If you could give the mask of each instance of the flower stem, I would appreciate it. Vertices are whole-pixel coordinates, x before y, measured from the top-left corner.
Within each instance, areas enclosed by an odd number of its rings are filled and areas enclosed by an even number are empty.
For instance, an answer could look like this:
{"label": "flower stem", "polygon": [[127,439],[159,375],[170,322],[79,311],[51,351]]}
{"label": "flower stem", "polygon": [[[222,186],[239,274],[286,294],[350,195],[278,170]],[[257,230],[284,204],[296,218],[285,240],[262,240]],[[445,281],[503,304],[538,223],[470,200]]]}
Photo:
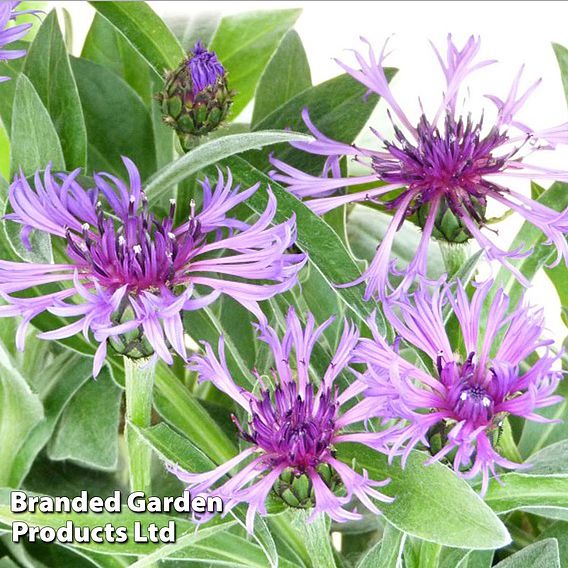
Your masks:
{"label": "flower stem", "polygon": [[320,568],[337,568],[332,547],[329,523],[325,515],[319,514],[312,522],[308,522],[310,511],[299,510],[291,511],[292,515],[292,527],[301,535],[308,553],[312,559],[318,559],[313,563]]}
{"label": "flower stem", "polygon": [[124,360],[125,372],[126,406],[126,418],[127,422],[125,432],[129,465],[129,475],[131,491],[143,491],[147,496],[151,495],[151,466],[152,450],[132,427],[145,428],[151,426],[152,400],[156,363],[155,358],[140,359],[134,360],[125,356]]}
{"label": "flower stem", "polygon": [[444,265],[448,279],[451,279],[465,264],[469,257],[469,243],[458,244],[440,240],[438,241]]}

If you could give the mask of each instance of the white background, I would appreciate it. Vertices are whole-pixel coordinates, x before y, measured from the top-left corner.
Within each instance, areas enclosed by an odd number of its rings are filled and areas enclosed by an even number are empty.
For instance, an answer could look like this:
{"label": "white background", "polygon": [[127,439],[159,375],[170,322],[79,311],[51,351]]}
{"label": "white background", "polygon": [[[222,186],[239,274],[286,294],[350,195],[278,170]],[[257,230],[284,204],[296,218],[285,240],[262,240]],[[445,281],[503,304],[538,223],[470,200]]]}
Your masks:
{"label": "white background", "polygon": [[[360,36],[364,36],[380,49],[387,38],[391,37],[389,46],[392,53],[386,64],[399,68],[399,72],[392,84],[396,98],[411,117],[418,116],[418,96],[428,109],[437,104],[443,85],[441,72],[428,40],[443,48],[450,30],[459,46],[472,34],[482,36],[482,59],[497,59],[498,63],[476,73],[467,92],[468,106],[476,116],[484,107],[491,109],[482,95],[490,93],[504,98],[519,67],[525,63],[524,86],[541,77],[542,83],[524,108],[520,118],[536,130],[568,121],[566,101],[551,41],[568,46],[568,2],[558,2],[280,2],[204,2],[200,1],[182,2],[161,1],[148,3],[161,15],[188,14],[217,11],[225,14],[262,9],[302,7],[303,12],[295,26],[304,43],[311,66],[313,83],[318,83],[340,73],[333,56],[352,63],[348,48],[361,48]],[[554,338],[560,342],[567,331],[559,319],[559,305],[554,290],[546,277],[541,273],[528,293],[529,299],[545,306],[548,325]],[[75,51],[78,52],[95,10],[83,2],[60,2],[52,4],[65,7],[72,14],[75,36]],[[552,153],[538,163],[568,170],[568,151],[562,149]],[[518,229],[521,220],[513,218],[500,225],[498,239],[505,247]],[[383,130],[388,127],[381,102],[372,119],[374,126]],[[373,140],[367,135],[362,135],[365,142]],[[521,186],[528,190],[528,183]]]}

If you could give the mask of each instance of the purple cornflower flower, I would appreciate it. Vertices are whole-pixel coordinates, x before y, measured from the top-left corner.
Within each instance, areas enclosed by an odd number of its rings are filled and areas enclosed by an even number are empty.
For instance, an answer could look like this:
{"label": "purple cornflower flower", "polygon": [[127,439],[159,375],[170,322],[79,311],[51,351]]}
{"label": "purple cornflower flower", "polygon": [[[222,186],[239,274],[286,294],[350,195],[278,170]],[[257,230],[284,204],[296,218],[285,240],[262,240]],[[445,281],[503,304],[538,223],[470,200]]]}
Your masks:
{"label": "purple cornflower flower", "polygon": [[[406,291],[417,276],[426,276],[427,248],[432,236],[452,242],[460,242],[474,237],[490,260],[497,260],[513,272],[520,281],[527,285],[526,279],[508,260],[530,254],[520,249],[509,253],[502,249],[482,232],[486,224],[485,210],[488,200],[492,199],[520,214],[545,234],[549,243],[554,243],[558,251],[557,264],[562,256],[568,264],[568,247],[565,236],[568,231],[568,209],[559,213],[507,187],[507,179],[520,178],[568,181],[568,172],[544,168],[528,163],[527,158],[533,154],[568,143],[568,123],[545,130],[536,131],[518,121],[516,115],[540,81],[534,83],[524,91],[519,91],[522,68],[516,77],[509,93],[504,100],[488,95],[497,108],[497,119],[486,128],[481,117],[478,121],[457,105],[459,91],[466,78],[473,72],[495,61],[476,61],[481,42],[471,37],[460,51],[448,35],[447,60],[435,49],[448,85],[437,112],[430,119],[423,112],[416,126],[410,121],[391,92],[383,66],[386,44],[378,59],[369,44],[368,60],[355,51],[360,70],[338,62],[343,69],[386,101],[394,128],[394,139],[390,140],[373,129],[382,146],[380,150],[365,149],[332,140],[319,131],[310,120],[307,108],[303,113],[304,120],[316,141],[292,143],[296,148],[327,157],[322,177],[312,176],[276,159],[271,162],[280,170],[272,173],[274,179],[288,185],[288,189],[299,198],[308,198],[307,205],[319,215],[345,204],[368,200],[375,200],[395,214],[372,262],[361,278],[351,284],[367,281],[366,300],[373,296],[383,298],[391,292],[389,278],[392,245],[396,232],[406,218],[415,215],[423,230],[421,243],[414,258],[405,271],[396,273],[405,276],[394,291]],[[342,156],[350,156],[369,168],[369,175],[347,178],[341,176],[339,161]],[[349,186],[354,189],[345,195],[337,191]]]}
{"label": "purple cornflower flower", "polygon": [[[21,2],[17,1],[0,2],[0,62],[20,58],[25,56],[27,52],[23,49],[17,49],[10,50],[5,48],[10,44],[23,38],[28,32],[32,25],[31,23],[22,24],[8,27],[11,22],[21,15],[30,13],[37,14],[38,10],[32,10],[18,11],[16,9]],[[11,77],[0,76],[0,82],[8,81]]]}
{"label": "purple cornflower flower", "polygon": [[[223,294],[230,296],[254,313],[261,323],[265,320],[257,302],[289,289],[296,283],[298,272],[305,262],[304,254],[287,254],[286,250],[295,242],[296,231],[294,218],[271,227],[276,209],[275,199],[270,189],[267,208],[256,222],[250,225],[227,214],[258,190],[259,184],[242,191],[233,187],[230,170],[225,181],[221,171],[215,187],[206,179],[202,182],[203,196],[200,213],[192,200],[189,220],[178,227],[173,227],[176,203],[171,199],[169,215],[158,220],[149,210],[137,168],[129,159],[123,158],[129,177],[129,184],[107,173],[95,173],[94,188],[86,190],[78,183],[79,169],[69,174],[53,174],[49,165],[43,176],[37,171],[33,188],[21,172],[10,186],[9,197],[13,212],[5,217],[23,225],[21,239],[29,249],[29,233],[35,229],[66,240],[68,263],[46,264],[0,261],[0,293],[9,304],[0,307],[0,317],[23,316],[17,335],[17,347],[23,350],[26,327],[32,319],[46,310],[58,316],[79,318],[62,328],[39,334],[44,339],[62,339],[82,332],[87,338],[90,330],[99,344],[94,361],[94,375],[98,374],[106,356],[108,338],[119,351],[132,357],[156,354],[168,363],[172,363],[171,349],[186,358],[181,312],[205,307]],[[22,298],[11,295],[31,288],[62,282],[70,286],[32,298]],[[102,208],[105,200],[109,211]]]}
{"label": "purple cornflower flower", "polygon": [[198,41],[193,48],[192,53],[188,60],[187,65],[190,72],[193,86],[194,96],[209,86],[214,86],[219,77],[224,77],[225,73],[225,69],[218,59],[215,53],[207,50],[203,45],[201,41]]}
{"label": "purple cornflower flower", "polygon": [[[458,281],[455,296],[449,285],[445,285],[430,295],[425,287],[418,289],[412,299],[393,300],[384,303],[385,315],[401,339],[422,352],[431,360],[430,372],[409,362],[399,355],[398,341],[391,345],[382,337],[373,321],[369,321],[373,339],[361,339],[353,360],[367,363],[367,369],[361,378],[367,385],[365,396],[369,405],[384,422],[385,429],[378,433],[369,433],[366,443],[388,453],[391,458],[402,453],[403,465],[413,447],[421,443],[430,448],[433,454],[430,463],[447,456],[452,459],[455,471],[466,479],[482,474],[482,494],[486,491],[490,473],[497,478],[496,466],[513,469],[524,467],[501,456],[498,452],[498,439],[504,418],[511,415],[538,422],[550,422],[535,411],[559,403],[562,398],[553,394],[563,373],[553,368],[559,357],[550,351],[551,341],[541,339],[544,323],[542,310],[529,307],[521,303],[508,314],[509,299],[500,289],[496,292],[488,311],[484,332],[481,332],[482,312],[493,281],[488,280],[476,289],[470,302],[462,284]],[[452,346],[444,328],[443,308],[450,303],[460,325],[462,344]],[[527,369],[520,365],[539,348],[545,348],[545,353]]]}
{"label": "purple cornflower flower", "polygon": [[[360,403],[342,414],[341,407],[363,391],[365,386],[356,381],[340,395],[334,383],[337,376],[347,368],[359,336],[357,328],[345,321],[341,339],[331,362],[317,387],[309,373],[311,352],[320,335],[332,323],[333,318],[316,328],[313,316],[309,313],[304,329],[292,307],[287,316],[286,331],[281,341],[273,328],[260,326],[260,339],[268,344],[273,354],[275,367],[270,380],[252,371],[261,389],[257,394],[246,391],[235,383],[226,365],[223,338],[219,342],[219,356],[215,354],[210,345],[205,344],[205,355],[191,358],[192,369],[198,372],[200,380],[208,380],[238,403],[249,417],[247,425],[233,418],[242,439],[251,444],[233,459],[209,472],[201,473],[188,473],[175,466],[169,468],[179,479],[186,483],[192,495],[206,493],[219,496],[225,501],[225,514],[239,503],[248,503],[247,528],[252,533],[256,511],[266,515],[266,500],[271,491],[291,506],[303,508],[313,507],[312,518],[319,513],[325,513],[338,522],[359,519],[360,515],[343,507],[355,496],[374,514],[380,513],[371,498],[387,502],[392,501],[374,488],[387,484],[388,480],[379,482],[368,479],[366,471],[361,475],[334,457],[333,444],[343,441],[358,441],[359,433],[341,433],[345,427],[365,419]],[[239,472],[218,486],[223,477],[246,460]],[[334,493],[341,485],[345,489],[343,497]],[[296,356],[294,368],[292,350]]]}

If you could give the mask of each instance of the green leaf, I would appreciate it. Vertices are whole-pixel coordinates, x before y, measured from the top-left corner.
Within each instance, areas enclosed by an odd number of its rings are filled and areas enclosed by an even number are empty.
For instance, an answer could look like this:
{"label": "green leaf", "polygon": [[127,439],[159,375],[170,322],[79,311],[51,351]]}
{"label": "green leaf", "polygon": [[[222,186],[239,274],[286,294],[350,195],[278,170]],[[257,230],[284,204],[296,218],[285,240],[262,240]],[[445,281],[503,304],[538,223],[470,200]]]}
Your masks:
{"label": "green leaf", "polygon": [[122,390],[113,382],[107,369],[105,367],[97,379],[86,383],[73,398],[64,411],[50,445],[48,449],[48,457],[53,460],[70,460],[99,469],[112,471],[116,469],[118,461],[118,431],[120,415],[120,404],[122,397]]}
{"label": "green leaf", "polygon": [[568,309],[568,272],[564,263],[560,262],[559,264],[551,268],[545,267],[544,271],[551,281],[555,288],[559,298],[561,306],[564,310]]}
{"label": "green leaf", "polygon": [[273,57],[268,64],[261,77],[256,90],[254,109],[251,124],[253,129],[260,121],[287,102],[297,94],[312,86],[310,69],[306,53],[299,35],[295,30],[290,30],[284,37]]}
{"label": "green leaf", "polygon": [[[556,251],[553,246],[545,245],[546,238],[540,230],[526,220],[513,241],[509,250],[514,250],[521,246],[527,248],[534,247],[532,254],[523,259],[516,261],[511,261],[530,282],[538,270],[555,258]],[[537,202],[554,210],[560,211],[568,206],[568,184],[560,183],[555,183],[540,196]],[[526,289],[510,271],[502,266],[497,275],[494,286],[495,291],[500,285],[511,296],[511,306],[515,305]]]}
{"label": "green leaf", "polygon": [[[360,276],[360,271],[355,261],[339,237],[321,217],[317,216],[299,200],[264,174],[238,156],[223,161],[231,169],[234,179],[247,187],[258,181],[270,186],[277,200],[278,206],[275,221],[282,222],[295,214],[298,233],[297,246],[308,253],[310,262],[320,273],[334,292],[346,305],[361,323],[377,308],[375,304],[363,300],[363,285],[340,288],[335,285],[351,282]],[[247,200],[246,204],[258,215],[265,210],[267,200],[267,192],[259,190]],[[386,325],[377,311],[379,329],[385,330]]]}
{"label": "green leaf", "polygon": [[164,20],[170,29],[174,34],[180,43],[186,53],[192,50],[196,42],[200,41],[208,47],[219,25],[221,18],[221,13],[212,11],[211,12],[179,13],[164,16]]}
{"label": "green leaf", "polygon": [[237,117],[253,97],[256,85],[263,71],[282,38],[294,24],[301,13],[300,9],[288,9],[290,10],[262,11],[238,14],[224,17],[221,22],[210,45],[227,71],[230,88],[238,91],[233,103],[232,112],[233,116]]}
{"label": "green leaf", "polygon": [[[2,76],[6,76],[12,79],[3,83],[2,94],[0,98],[0,118],[7,133],[11,132],[13,105],[17,79],[21,72],[26,58],[19,58],[19,59],[3,61],[1,71]],[[29,49],[29,42],[18,41],[9,45],[15,49]]]}
{"label": "green leaf", "polygon": [[[198,310],[184,313],[184,328],[188,330],[189,335],[196,341],[206,341],[216,348],[218,342],[218,338],[222,335],[225,339],[225,345],[229,367],[237,381],[243,386],[250,388],[254,387],[250,377],[250,369],[254,366],[254,362],[250,366],[250,356],[247,360],[247,353],[239,350],[240,338],[237,338],[237,331],[234,326],[228,329],[225,325],[226,321],[222,321],[211,307]],[[254,331],[250,323],[250,318],[247,313],[248,325],[252,333]],[[245,337],[252,337],[246,330]]]}
{"label": "green leaf", "polygon": [[528,462],[531,466],[529,470],[527,470],[527,474],[532,475],[568,474],[568,440],[564,440],[546,447],[538,452],[531,456]]}
{"label": "green leaf", "polygon": [[87,150],[86,129],[77,87],[71,69],[64,41],[57,20],[57,13],[53,10],[46,17],[34,41],[29,50],[24,67],[24,72],[29,78],[49,113],[59,137],[67,169],[71,170],[80,167],[86,167],[87,159]]}
{"label": "green leaf", "polygon": [[[303,109],[308,108],[311,121],[326,135],[335,140],[349,144],[353,142],[370,117],[379,99],[377,95],[372,94],[365,98],[367,88],[346,73],[311,88],[304,90],[286,103],[275,110],[254,126],[254,130],[277,129],[289,128],[298,132],[309,132],[300,115]],[[274,153],[277,158],[294,166],[305,172],[316,175],[320,174],[326,157],[300,151],[288,145],[275,148]],[[261,169],[267,169],[269,165],[267,156],[254,156],[253,163]],[[386,70],[389,80],[394,74],[394,70]]]}
{"label": "green leaf", "polygon": [[154,404],[157,411],[166,421],[189,438],[212,459],[219,463],[229,460],[236,455],[236,447],[202,406],[197,399],[179,380],[165,364],[158,364],[156,372],[155,383]]}
{"label": "green leaf", "polygon": [[559,549],[560,565],[564,568],[568,568],[568,523],[564,522],[555,522],[544,530],[537,539],[541,540],[556,539]]}
{"label": "green leaf", "polygon": [[174,431],[165,424],[162,423],[155,426],[143,429],[133,426],[132,427],[154,451],[163,462],[178,465],[186,471],[195,472],[205,472],[213,469],[217,466],[211,459],[192,442]]}
{"label": "green leaf", "polygon": [[[392,217],[380,211],[359,205],[355,205],[348,218],[347,230],[350,245],[357,258],[364,259],[370,262],[375,256],[378,244],[382,241],[389,225],[392,221]],[[421,237],[421,231],[413,224],[409,222],[404,222],[397,232],[393,244],[391,257],[397,259],[399,268],[404,268],[414,259]],[[439,277],[444,272],[442,256],[439,247],[436,242],[432,241],[428,249],[428,276]]]}
{"label": "green leaf", "polygon": [[137,94],[118,76],[104,67],[87,60],[74,58],[71,63],[77,83],[86,121],[89,145],[88,150],[89,168],[92,172],[102,170],[124,176],[124,169],[121,156],[128,156],[137,166],[143,179],[149,177],[156,170],[156,156],[152,124],[149,111]]}
{"label": "green leaf", "polygon": [[471,551],[467,558],[467,564],[464,564],[463,568],[491,568],[493,563],[494,551],[490,550],[485,551]]}
{"label": "green leaf", "polygon": [[[225,532],[221,534],[202,539],[195,545],[187,546],[183,549],[172,554],[170,558],[184,561],[217,566],[225,566],[229,568],[243,567],[252,568],[267,568],[267,559],[262,548],[247,539],[230,532]],[[279,568],[294,568],[298,566],[281,557],[279,561]],[[201,530],[205,531],[211,528],[209,526]]]}
{"label": "green leaf", "polygon": [[[33,40],[38,32],[39,26],[39,20],[36,14],[30,13],[28,14],[24,14],[18,17],[14,22],[18,24],[23,24],[28,23],[33,25],[28,31],[25,37],[29,41]],[[18,4],[18,11],[38,10],[45,13],[49,8],[49,4],[47,1],[25,0]],[[9,46],[11,49],[13,44]]]}
{"label": "green leaf", "polygon": [[[142,429],[134,427],[136,431],[142,438],[157,454],[163,462],[178,465],[183,469],[187,471],[197,472],[210,471],[216,466],[209,458],[190,441],[176,433],[163,423],[153,427]],[[264,551],[271,566],[276,566],[278,562],[274,542],[262,519],[257,519],[255,525],[255,538],[260,546]],[[236,512],[238,523],[243,524],[244,514]]]}
{"label": "green leaf", "polygon": [[274,131],[259,132],[229,135],[206,142],[160,170],[149,181],[145,190],[150,203],[154,202],[175,184],[206,167],[219,162],[226,157],[252,149],[258,149],[281,142],[287,142],[307,139],[305,135],[292,132]]}
{"label": "green leaf", "polygon": [[530,545],[495,565],[495,568],[561,568],[558,545],[556,539],[547,539]]}
{"label": "green leaf", "polygon": [[[568,424],[565,419],[568,406],[568,402],[565,400],[552,407],[543,409],[538,413],[547,418],[561,422],[540,423],[529,421],[524,422],[522,433],[518,445],[522,457],[527,458],[536,452],[539,452],[542,448],[563,440],[568,436]],[[560,391],[564,389],[564,381],[559,386]]]}
{"label": "green leaf", "polygon": [[13,487],[19,487],[23,480],[27,475],[36,457],[51,437],[59,418],[65,407],[82,385],[92,377],[92,361],[68,350],[55,358],[53,362],[45,368],[42,377],[42,391],[41,395],[44,411],[44,418],[35,427],[23,443],[14,462],[9,483]]}
{"label": "green leaf", "polygon": [[81,57],[103,66],[117,74],[134,90],[147,105],[152,104],[151,94],[150,68],[144,59],[118,31],[105,18],[96,13],[88,33],[82,50]]}
{"label": "green leaf", "polygon": [[557,59],[560,70],[563,85],[567,102],[568,102],[568,49],[561,45],[553,43],[552,45]]}
{"label": "green leaf", "polygon": [[[441,552],[438,563],[438,568],[468,568],[468,562],[471,552],[467,550],[462,549],[450,548],[444,547]],[[485,550],[480,552],[486,552]]]}
{"label": "green leaf", "polygon": [[175,69],[185,57],[185,53],[176,38],[163,21],[145,2],[117,2],[99,1],[97,2],[90,2],[97,11],[114,26],[151,66],[157,75],[162,76],[165,70]]}
{"label": "green leaf", "polygon": [[[3,223],[0,228],[0,232],[3,249],[3,258],[8,259],[23,260],[27,262],[46,263],[53,263],[53,257],[50,234],[38,231],[34,231],[30,234],[29,239],[32,249],[30,250],[24,245],[21,239],[22,225],[8,221]],[[4,216],[8,211],[8,185],[4,180],[0,180],[0,210]]]}
{"label": "green leaf", "polygon": [[373,547],[364,556],[357,565],[357,568],[398,568],[401,564],[402,553],[406,539],[406,535],[388,523],[386,522],[383,533],[383,538]]}
{"label": "green leaf", "polygon": [[2,344],[0,347],[0,441],[0,485],[8,485],[13,464],[24,441],[37,424],[44,418],[43,407],[37,394],[33,392],[25,378],[21,375],[12,358]]}
{"label": "green leaf", "polygon": [[502,486],[496,480],[491,480],[485,499],[486,503],[498,514],[502,514],[517,510],[527,510],[538,508],[539,514],[548,516],[549,511],[553,519],[560,515],[565,516],[568,512],[568,474],[533,475],[517,473],[508,473],[501,476]]}
{"label": "green leaf", "polygon": [[380,505],[384,516],[396,528],[420,539],[456,548],[485,549],[499,548],[509,543],[510,538],[505,527],[498,518],[465,481],[457,477],[449,468],[437,462],[425,467],[428,456],[420,452],[412,452],[404,469],[397,464],[388,465],[386,456],[362,445],[350,443],[338,445],[338,458],[350,465],[354,459],[356,467],[367,470],[370,478],[380,480],[390,477],[392,481],[381,492],[396,497],[393,503]]}
{"label": "green leaf", "polygon": [[44,169],[50,161],[54,170],[65,170],[65,162],[60,142],[55,128],[48,112],[31,82],[25,75],[20,75],[16,83],[13,110],[11,138],[11,171],[12,175],[21,168],[25,175],[30,175],[37,170]]}
{"label": "green leaf", "polygon": [[330,533],[330,519],[324,515],[319,515],[309,523],[308,520],[312,511],[301,510],[291,511],[290,515],[292,520],[291,524],[294,530],[298,531],[301,535],[310,557],[316,559],[318,568],[336,568],[336,564],[331,544]]}
{"label": "green leaf", "polygon": [[8,178],[10,174],[10,142],[7,130],[5,128],[1,120],[1,114],[0,117],[0,177]]}

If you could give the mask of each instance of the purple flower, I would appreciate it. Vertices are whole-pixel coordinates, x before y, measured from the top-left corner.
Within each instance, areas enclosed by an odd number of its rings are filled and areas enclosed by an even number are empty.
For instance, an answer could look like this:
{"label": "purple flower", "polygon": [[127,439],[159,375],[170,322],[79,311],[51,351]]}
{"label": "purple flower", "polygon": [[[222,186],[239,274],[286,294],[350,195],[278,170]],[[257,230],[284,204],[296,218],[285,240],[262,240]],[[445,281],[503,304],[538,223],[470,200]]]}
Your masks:
{"label": "purple flower", "polygon": [[[393,212],[393,219],[370,266],[355,284],[365,280],[367,284],[365,296],[383,298],[391,292],[389,277],[392,245],[396,232],[406,218],[415,215],[423,230],[421,243],[413,260],[404,272],[402,281],[394,290],[399,292],[406,291],[417,276],[426,276],[427,246],[432,236],[452,242],[462,242],[473,236],[491,260],[497,260],[513,272],[520,281],[527,285],[525,278],[508,260],[528,255],[529,251],[518,250],[511,252],[504,251],[482,231],[486,224],[486,204],[491,199],[517,212],[542,231],[558,251],[557,263],[563,257],[568,264],[568,247],[565,236],[568,231],[568,209],[559,213],[507,187],[507,180],[520,178],[568,181],[568,172],[539,167],[529,163],[528,157],[568,142],[568,123],[545,130],[535,130],[521,123],[515,116],[538,84],[539,80],[525,90],[520,90],[522,67],[504,101],[488,94],[497,109],[497,116],[492,125],[483,125],[483,118],[476,119],[458,104],[458,95],[465,80],[472,72],[495,62],[477,60],[481,42],[471,37],[460,51],[448,35],[446,60],[435,50],[446,79],[446,91],[437,110],[430,118],[423,112],[416,126],[412,123],[393,96],[383,67],[385,48],[377,57],[369,45],[368,61],[360,53],[355,53],[360,70],[339,62],[342,68],[373,92],[381,96],[389,108],[389,115],[394,127],[394,136],[390,139],[373,129],[382,146],[379,150],[361,148],[332,140],[319,131],[310,120],[306,108],[302,115],[316,141],[294,143],[295,148],[327,157],[322,177],[309,175],[276,159],[271,162],[280,170],[271,174],[298,197],[309,199],[306,204],[319,215],[344,204],[369,200],[376,201]],[[347,178],[341,176],[339,161],[342,156],[349,156],[369,168],[369,175]],[[349,186],[355,186],[347,195],[338,191]]]}
{"label": "purple flower", "polygon": [[[499,288],[491,302],[485,323],[485,331],[481,331],[482,313],[493,281],[489,280],[476,288],[470,302],[463,286],[458,280],[455,296],[447,284],[430,295],[424,286],[415,292],[413,299],[392,300],[384,304],[386,317],[400,337],[411,346],[424,353],[429,360],[428,370],[407,361],[399,354],[398,341],[392,346],[381,336],[374,322],[370,321],[373,338],[361,340],[354,357],[358,361],[366,363],[368,368],[361,379],[368,385],[364,394],[386,426],[379,434],[368,433],[367,443],[389,453],[391,461],[395,455],[402,454],[404,463],[411,450],[419,444],[430,447],[432,454],[431,463],[446,457],[452,459],[455,471],[467,479],[482,474],[482,494],[486,491],[490,473],[497,477],[496,466],[514,469],[522,466],[503,457],[498,453],[498,439],[504,418],[511,415],[538,422],[549,422],[535,412],[539,409],[558,403],[562,398],[553,394],[563,373],[553,369],[559,357],[550,351],[552,341],[540,340],[544,325],[542,310],[520,304],[509,313],[509,299]],[[460,345],[452,343],[444,328],[443,308],[449,306],[453,309],[460,326]],[[544,348],[544,354],[533,364],[525,368],[527,358],[536,355],[537,348]]]}
{"label": "purple flower", "polygon": [[[319,337],[333,319],[315,328],[314,317],[308,313],[306,326],[302,326],[294,310],[289,310],[285,335],[280,341],[275,330],[267,326],[260,328],[260,339],[266,343],[272,352],[275,366],[270,377],[262,377],[254,370],[254,378],[260,387],[258,393],[248,392],[235,383],[226,365],[223,338],[219,342],[219,356],[215,354],[210,345],[205,344],[205,355],[192,357],[191,364],[201,380],[208,380],[238,403],[250,420],[245,424],[234,418],[241,438],[250,445],[230,461],[209,472],[201,473],[188,473],[175,466],[169,468],[179,479],[186,483],[192,495],[204,493],[221,497],[225,503],[225,513],[241,502],[248,504],[247,527],[252,533],[256,511],[266,515],[266,500],[271,491],[290,505],[303,508],[313,507],[312,518],[319,513],[325,513],[338,522],[359,519],[360,515],[343,507],[355,496],[373,513],[380,513],[371,498],[387,502],[391,500],[374,489],[387,483],[370,480],[365,472],[361,475],[334,457],[333,445],[342,441],[357,441],[360,435],[355,432],[342,433],[351,425],[366,418],[367,406],[359,402],[342,414],[341,407],[363,391],[365,386],[356,381],[340,395],[334,382],[337,376],[347,368],[359,336],[358,330],[347,322],[332,360],[316,386],[309,374],[311,353]],[[228,480],[222,478],[237,466],[241,467],[240,471]],[[334,491],[341,486],[345,489],[342,497]]]}
{"label": "purple flower", "polygon": [[[19,1],[6,1],[0,3],[0,62],[20,58],[26,56],[26,50],[22,49],[13,50],[5,49],[8,45],[23,38],[28,32],[32,25],[31,23],[9,26],[11,22],[21,15],[30,13],[37,14],[38,10],[33,10],[17,11],[16,9],[20,3]],[[0,83],[11,79],[10,77],[0,76]]]}
{"label": "purple flower", "polygon": [[[33,318],[45,311],[60,316],[78,318],[67,326],[39,334],[44,339],[61,339],[82,332],[87,338],[90,330],[98,344],[93,373],[98,374],[106,355],[108,339],[119,351],[134,357],[156,354],[168,363],[172,363],[171,349],[186,358],[181,312],[205,307],[223,294],[230,296],[255,314],[261,323],[266,321],[257,303],[293,287],[306,258],[301,254],[287,254],[286,250],[295,242],[296,232],[294,218],[271,227],[276,209],[275,199],[270,189],[267,208],[255,223],[249,224],[229,216],[229,211],[256,192],[260,184],[239,192],[239,186],[233,188],[230,171],[225,180],[221,172],[214,187],[206,178],[202,183],[203,192],[201,210],[192,202],[188,222],[174,228],[175,201],[171,199],[169,215],[159,220],[150,212],[137,169],[129,159],[123,158],[129,177],[129,184],[107,173],[94,174],[94,188],[85,189],[78,183],[79,169],[69,174],[53,174],[49,165],[43,176],[37,171],[32,187],[22,173],[16,177],[8,193],[13,212],[6,217],[22,225],[21,239],[28,248],[30,231],[38,230],[66,240],[68,263],[42,264],[0,261],[0,293],[9,305],[0,307],[0,317],[24,316],[18,331],[17,346],[23,350],[26,327]],[[54,283],[68,284],[63,289],[32,298],[21,298],[12,294]]]}
{"label": "purple flower", "polygon": [[216,56],[215,52],[209,51],[204,47],[200,40],[195,45],[192,52],[188,58],[187,65],[190,72],[193,86],[193,91],[194,95],[204,90],[206,87],[215,85],[219,77],[224,77],[225,73],[225,69]]}

